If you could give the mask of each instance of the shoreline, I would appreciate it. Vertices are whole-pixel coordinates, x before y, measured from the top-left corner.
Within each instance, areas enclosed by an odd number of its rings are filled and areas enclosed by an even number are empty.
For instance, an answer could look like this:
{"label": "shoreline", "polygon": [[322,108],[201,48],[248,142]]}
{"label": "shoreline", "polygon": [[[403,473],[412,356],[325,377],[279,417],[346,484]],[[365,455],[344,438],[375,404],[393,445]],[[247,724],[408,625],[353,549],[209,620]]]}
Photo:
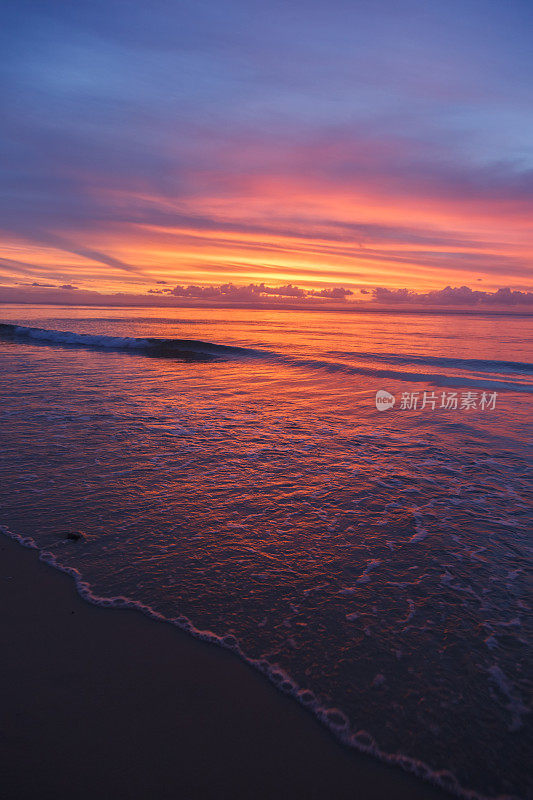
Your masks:
{"label": "shoreline", "polygon": [[2,709],[0,779],[6,800],[59,800],[73,796],[80,800],[98,797],[122,800],[245,798],[323,798],[373,800],[444,800],[452,795],[401,770],[339,744],[311,713],[282,693],[233,653],[130,609],[104,608],[89,604],[78,593],[72,578],[40,561],[37,553],[2,535],[0,539],[0,601],[5,611],[0,624],[3,655],[0,700]]}

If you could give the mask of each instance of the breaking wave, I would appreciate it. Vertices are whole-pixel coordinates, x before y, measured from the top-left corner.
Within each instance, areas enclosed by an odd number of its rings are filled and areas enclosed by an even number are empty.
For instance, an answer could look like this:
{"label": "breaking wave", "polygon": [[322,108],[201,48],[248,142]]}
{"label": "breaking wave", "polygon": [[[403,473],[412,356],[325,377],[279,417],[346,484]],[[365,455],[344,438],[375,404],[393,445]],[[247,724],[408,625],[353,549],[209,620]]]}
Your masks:
{"label": "breaking wave", "polygon": [[[289,366],[349,375],[360,375],[404,381],[431,383],[441,386],[462,387],[523,392],[533,392],[533,364],[522,362],[475,359],[466,359],[411,355],[396,355],[384,353],[337,352],[328,354],[336,357],[349,358],[353,361],[376,362],[385,366],[375,366],[365,363],[349,363],[344,361],[304,358],[262,349],[220,344],[191,339],[123,337],[117,336],[86,334],[22,326],[8,323],[0,323],[0,339],[16,339],[38,344],[133,352],[153,357],[168,358],[190,361],[211,361],[244,358],[261,359]],[[460,371],[460,375],[444,373],[446,369]],[[431,372],[431,367],[442,367],[442,372]],[[404,370],[397,369],[401,365],[413,368]],[[420,366],[429,367],[428,371],[419,371]]]}
{"label": "breaking wave", "polygon": [[22,326],[6,323],[0,323],[0,338],[7,339],[19,339],[52,345],[80,347],[113,350],[132,350],[142,353],[163,357],[187,358],[197,356],[199,360],[203,357],[214,358],[218,356],[243,355],[253,355],[255,351],[233,346],[223,345],[190,339],[178,339],[126,337],[86,334]]}

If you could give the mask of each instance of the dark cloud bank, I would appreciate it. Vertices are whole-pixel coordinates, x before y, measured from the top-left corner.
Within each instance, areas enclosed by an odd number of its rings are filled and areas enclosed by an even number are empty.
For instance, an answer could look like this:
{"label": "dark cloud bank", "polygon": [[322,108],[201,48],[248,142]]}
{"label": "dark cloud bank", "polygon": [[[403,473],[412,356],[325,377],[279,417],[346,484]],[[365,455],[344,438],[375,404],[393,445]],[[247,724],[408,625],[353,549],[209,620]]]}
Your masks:
{"label": "dark cloud bank", "polygon": [[[533,304],[533,293],[501,288],[494,292],[473,290],[466,286],[456,287],[449,286],[441,290],[436,290],[425,293],[419,293],[405,288],[391,289],[380,287],[359,290],[362,295],[371,295],[371,302],[383,304],[402,304],[448,306],[469,306],[498,305],[513,306]],[[153,294],[168,294],[176,297],[206,300],[232,300],[239,301],[260,300],[271,297],[295,300],[316,299],[352,303],[354,295],[352,290],[342,287],[318,290],[307,290],[290,284],[279,287],[268,287],[264,283],[239,286],[230,283],[206,287],[197,285],[182,286],[178,285],[172,289],[148,290]]]}
{"label": "dark cloud bank", "polygon": [[[355,310],[386,308],[395,308],[399,310],[460,309],[465,310],[506,309],[518,312],[533,311],[533,293],[505,288],[492,292],[473,290],[466,286],[452,287],[420,293],[405,288],[391,289],[382,287],[362,288],[356,291],[343,287],[324,288],[320,290],[303,288],[290,284],[277,287],[251,283],[245,286],[239,286],[232,283],[211,286],[193,285],[178,285],[173,288],[152,288],[143,293],[101,293],[68,284],[55,285],[34,282],[15,286],[0,286],[0,303],[26,303],[117,306],[150,306],[173,307],[191,305],[222,306],[306,308],[335,308]],[[165,281],[156,281],[160,286]]]}
{"label": "dark cloud bank", "polygon": [[238,301],[259,300],[270,297],[285,298],[295,300],[300,300],[308,298],[317,298],[341,301],[354,294],[352,290],[340,287],[318,290],[308,290],[289,284],[279,287],[271,287],[264,284],[250,284],[246,286],[238,286],[231,283],[207,287],[196,285],[183,286],[177,285],[174,289],[148,290],[152,294],[167,294],[177,297],[210,300],[234,300]]}
{"label": "dark cloud bank", "polygon": [[420,294],[407,289],[390,289],[378,287],[372,290],[373,300],[381,303],[406,304],[421,304],[443,306],[467,306],[502,305],[508,306],[533,305],[533,293],[501,288],[494,292],[489,292],[477,290],[473,290],[466,286],[454,287],[447,286],[443,289]]}

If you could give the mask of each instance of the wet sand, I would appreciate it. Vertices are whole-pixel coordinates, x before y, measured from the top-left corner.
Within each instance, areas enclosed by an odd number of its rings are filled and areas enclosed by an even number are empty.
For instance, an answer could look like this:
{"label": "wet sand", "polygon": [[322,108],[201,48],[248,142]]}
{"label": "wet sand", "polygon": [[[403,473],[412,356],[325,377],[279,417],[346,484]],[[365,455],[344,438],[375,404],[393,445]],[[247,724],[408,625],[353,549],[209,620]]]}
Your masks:
{"label": "wet sand", "polygon": [[167,624],[156,622],[133,610],[98,608],[79,598],[72,579],[40,562],[37,554],[0,535],[0,665],[0,786],[3,800],[208,800],[273,799],[318,800],[448,800],[451,796],[401,771],[339,745],[312,715],[229,652],[197,640]]}

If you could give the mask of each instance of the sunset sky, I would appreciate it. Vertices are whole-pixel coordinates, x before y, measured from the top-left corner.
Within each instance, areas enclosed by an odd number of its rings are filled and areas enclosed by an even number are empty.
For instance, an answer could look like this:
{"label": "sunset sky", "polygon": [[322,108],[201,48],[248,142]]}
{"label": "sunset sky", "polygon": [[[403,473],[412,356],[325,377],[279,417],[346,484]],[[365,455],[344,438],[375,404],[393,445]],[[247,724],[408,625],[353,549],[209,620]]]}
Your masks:
{"label": "sunset sky", "polygon": [[430,292],[451,285],[491,291],[501,288],[532,289],[533,219],[533,114],[531,100],[533,6],[527,2],[387,0],[268,0],[90,0],[31,2],[5,2],[1,29],[4,95],[0,265],[0,285],[30,289],[33,283],[104,292],[163,293],[176,285],[265,284],[272,287],[290,284],[316,291],[344,286],[362,301],[375,286]]}

